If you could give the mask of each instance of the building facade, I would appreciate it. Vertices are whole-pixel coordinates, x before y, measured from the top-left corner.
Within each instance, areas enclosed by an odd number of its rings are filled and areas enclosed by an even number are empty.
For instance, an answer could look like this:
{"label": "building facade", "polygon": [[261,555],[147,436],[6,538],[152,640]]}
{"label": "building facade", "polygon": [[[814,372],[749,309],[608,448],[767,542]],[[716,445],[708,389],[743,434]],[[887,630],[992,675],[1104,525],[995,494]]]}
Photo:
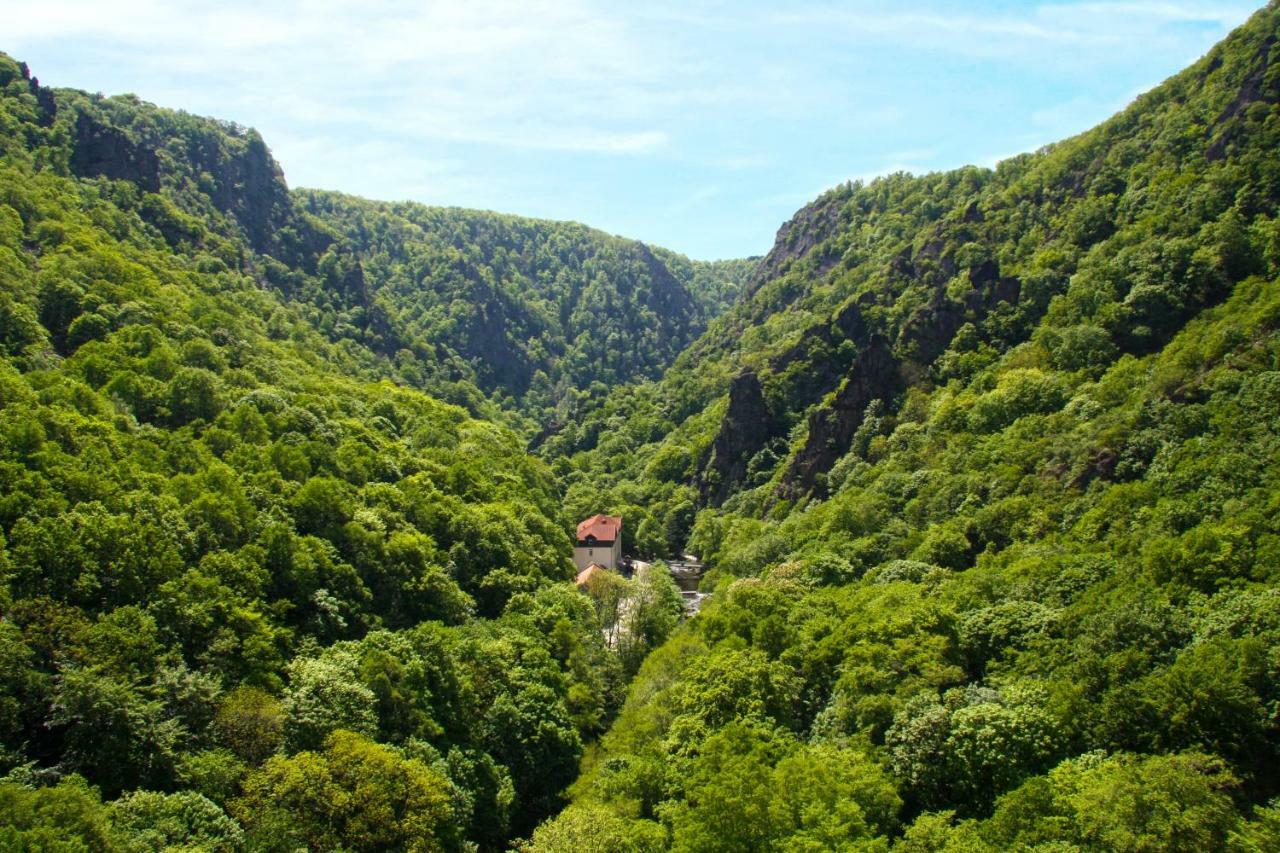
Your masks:
{"label": "building facade", "polygon": [[579,573],[593,564],[612,570],[617,570],[622,558],[621,545],[622,517],[597,514],[585,520],[578,525],[574,553],[574,563]]}

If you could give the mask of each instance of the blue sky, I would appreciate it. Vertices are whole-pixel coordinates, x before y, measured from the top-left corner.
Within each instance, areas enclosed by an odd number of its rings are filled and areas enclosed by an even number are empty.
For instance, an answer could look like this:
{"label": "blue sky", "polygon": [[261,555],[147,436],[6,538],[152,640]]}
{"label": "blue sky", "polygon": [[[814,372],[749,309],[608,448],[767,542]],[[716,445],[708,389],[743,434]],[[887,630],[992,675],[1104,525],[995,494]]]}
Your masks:
{"label": "blue sky", "polygon": [[378,199],[403,199],[578,221],[707,259],[765,253],[779,225],[808,200],[836,183],[901,170],[923,172],[1000,159],[1085,130],[1197,58],[1261,4],[1257,2],[1011,2],[663,2],[572,0],[463,0],[459,2],[184,2],[180,0],[0,0],[0,49],[28,62],[43,83],[112,93],[131,92],[156,103],[259,128],[294,185],[335,189]]}

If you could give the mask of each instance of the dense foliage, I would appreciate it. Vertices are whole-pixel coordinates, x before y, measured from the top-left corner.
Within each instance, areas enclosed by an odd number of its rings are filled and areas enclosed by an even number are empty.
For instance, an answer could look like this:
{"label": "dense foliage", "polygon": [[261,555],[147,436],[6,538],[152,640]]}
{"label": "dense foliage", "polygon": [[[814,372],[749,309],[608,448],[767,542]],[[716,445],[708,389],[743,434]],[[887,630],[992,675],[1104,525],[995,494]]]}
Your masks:
{"label": "dense foliage", "polygon": [[1280,659],[1280,437],[1280,7],[1273,3],[1199,62],[1092,132],[997,166],[916,177],[901,175],[836,189],[797,214],[751,281],[748,293],[657,383],[613,396],[590,418],[543,445],[576,510],[600,502],[634,520],[634,548],[657,554],[685,545],[713,565],[714,599],[643,666],[620,716],[587,763],[568,810],[534,834],[535,850],[947,849],[1273,849],[1278,846]]}
{"label": "dense foliage", "polygon": [[[290,190],[255,132],[122,99],[44,88],[0,56],[0,795],[0,848],[63,850],[771,850],[1272,850],[1280,845],[1280,270],[1280,3],[1273,3],[1206,57],[1092,132],[997,166],[839,187],[798,212],[762,261],[701,263],[574,225]],[[572,587],[570,523],[599,510],[622,513],[628,554],[702,556],[714,596],[679,627],[680,596],[660,561],[630,579],[599,572]]]}
{"label": "dense foliage", "polygon": [[334,193],[289,190],[263,139],[252,129],[156,108],[131,96],[105,97],[35,86],[21,94],[30,100],[23,117],[10,123],[5,152],[62,175],[113,180],[113,204],[136,216],[174,251],[199,251],[232,269],[252,268],[255,280],[295,307],[297,317],[386,376],[531,434],[568,420],[614,387],[637,378],[655,378],[737,295],[755,264],[746,260],[703,262],[577,225],[464,210],[371,202]]}
{"label": "dense foliage", "polygon": [[501,849],[558,808],[584,748],[614,714],[627,660],[606,645],[592,600],[572,589],[569,533],[550,472],[513,433],[415,391],[373,347],[326,329],[310,296],[341,286],[343,255],[325,229],[294,208],[260,139],[249,131],[121,100],[43,89],[9,58],[0,56],[0,589],[0,845],[7,849]]}
{"label": "dense foliage", "polygon": [[[750,261],[701,262],[571,223],[557,223],[469,210],[371,202],[334,193],[301,190],[295,195],[304,210],[340,233],[363,271],[364,299],[318,321],[333,334],[355,334],[375,348],[393,354],[404,376],[437,388],[461,381],[471,383],[546,427],[573,422],[582,409],[614,388],[639,379],[654,379],[732,301],[753,265]],[[331,289],[316,294],[332,301]],[[376,331],[362,336],[357,331],[371,327]]]}

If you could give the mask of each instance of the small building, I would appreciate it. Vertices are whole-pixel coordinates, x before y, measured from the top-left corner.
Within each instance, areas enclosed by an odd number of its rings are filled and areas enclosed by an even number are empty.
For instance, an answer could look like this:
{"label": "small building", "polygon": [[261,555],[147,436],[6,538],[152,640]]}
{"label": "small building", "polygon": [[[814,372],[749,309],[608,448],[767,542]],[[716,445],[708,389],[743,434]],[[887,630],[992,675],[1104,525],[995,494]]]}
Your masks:
{"label": "small building", "polygon": [[596,563],[592,563],[577,574],[575,582],[577,587],[581,588],[589,586],[594,578],[603,572],[607,571],[604,567]]}
{"label": "small building", "polygon": [[621,560],[621,541],[622,517],[597,514],[581,522],[577,527],[574,555],[575,566],[580,573],[595,564],[610,570],[618,570]]}

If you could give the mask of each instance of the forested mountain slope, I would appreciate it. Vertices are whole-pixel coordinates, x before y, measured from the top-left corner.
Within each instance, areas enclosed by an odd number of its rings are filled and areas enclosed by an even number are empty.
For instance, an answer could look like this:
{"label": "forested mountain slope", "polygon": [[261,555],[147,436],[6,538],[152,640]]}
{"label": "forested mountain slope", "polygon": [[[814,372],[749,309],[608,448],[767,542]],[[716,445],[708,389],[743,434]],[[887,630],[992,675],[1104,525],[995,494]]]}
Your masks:
{"label": "forested mountain slope", "polygon": [[578,414],[580,405],[632,380],[654,379],[732,302],[753,266],[751,261],[702,262],[572,223],[558,223],[477,211],[367,201],[335,193],[302,190],[294,194],[302,209],[339,233],[361,266],[379,323],[389,331],[377,347],[412,351],[427,371],[435,370],[444,378],[465,378],[546,426],[562,425]]}
{"label": "forested mountain slope", "polygon": [[136,213],[175,249],[201,247],[306,309],[305,318],[333,342],[359,346],[380,360],[382,372],[491,418],[500,414],[489,401],[501,402],[512,423],[540,429],[566,421],[584,403],[625,382],[655,378],[736,296],[754,265],[749,261],[702,262],[581,226],[467,210],[373,202],[334,193],[290,190],[262,138],[253,130],[155,107],[130,96],[106,98],[78,91],[35,88],[35,124],[53,129],[58,142],[36,154],[39,161],[75,177],[123,180],[140,190]]}
{"label": "forested mountain slope", "polygon": [[1273,2],[1201,60],[1093,131],[999,165],[917,177],[899,175],[833,190],[797,214],[754,274],[746,296],[680,357],[662,381],[610,399],[593,418],[554,437],[541,449],[568,486],[569,507],[599,506],[641,519],[635,547],[656,553],[687,545],[713,566],[714,599],[647,663],[575,790],[575,804],[534,836],[538,850],[946,849],[1263,850],[1280,847],[1280,722],[1280,432],[1280,6]]}
{"label": "forested mountain slope", "polygon": [[[1233,49],[1220,48],[1095,130],[1037,152],[1008,159],[992,171],[974,167],[917,177],[903,174],[834,189],[795,214],[748,280],[746,297],[678,358],[661,382],[620,392],[591,416],[552,436],[541,454],[573,482],[575,470],[592,472],[591,489],[612,473],[617,503],[682,543],[691,509],[734,501],[785,514],[793,501],[829,494],[826,476],[848,451],[869,403],[879,410],[903,394],[966,387],[1012,349],[1045,353],[1045,367],[1064,373],[1105,366],[1121,355],[1144,356],[1159,349],[1197,310],[1224,300],[1237,280],[1269,271],[1277,167],[1271,114],[1276,76],[1269,58],[1273,42],[1261,19],[1239,35]],[[641,549],[659,553],[661,540],[650,536]]]}
{"label": "forested mountain slope", "polygon": [[328,319],[369,298],[361,268],[337,235],[294,203],[260,139],[252,132],[139,104],[41,88],[22,66],[0,55],[0,741],[0,848],[98,850],[503,849],[557,809],[587,739],[596,736],[618,704],[623,664],[604,644],[596,611],[571,585],[570,538],[551,473],[512,432],[404,385],[404,365],[380,357],[374,322],[358,333],[327,328]]}

